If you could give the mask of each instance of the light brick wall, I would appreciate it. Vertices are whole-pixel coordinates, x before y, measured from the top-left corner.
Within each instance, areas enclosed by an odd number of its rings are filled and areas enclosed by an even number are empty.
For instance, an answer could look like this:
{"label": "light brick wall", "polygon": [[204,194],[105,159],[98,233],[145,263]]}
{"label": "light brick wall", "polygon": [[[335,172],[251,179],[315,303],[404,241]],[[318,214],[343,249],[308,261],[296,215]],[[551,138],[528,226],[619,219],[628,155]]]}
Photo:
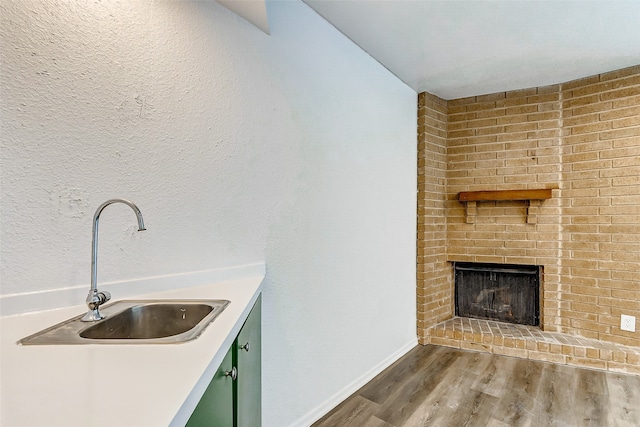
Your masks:
{"label": "light brick wall", "polygon": [[563,142],[565,147],[562,198],[563,222],[562,245],[562,281],[567,290],[564,300],[568,303],[562,307],[563,330],[584,336],[629,345],[640,346],[640,330],[634,333],[620,330],[620,314],[628,314],[640,319],[640,66],[565,83],[562,87],[564,133]]}
{"label": "light brick wall", "polygon": [[428,93],[421,93],[418,100],[419,115],[418,126],[418,159],[417,266],[418,336],[421,343],[425,343],[425,332],[431,326],[450,317],[453,309],[451,269],[446,261],[446,220],[445,210],[446,188],[446,138],[447,102]]}
{"label": "light brick wall", "polygon": [[463,191],[547,188],[558,188],[561,182],[562,164],[560,89],[558,85],[500,93],[449,101],[447,150],[447,261],[462,261],[544,265],[543,306],[541,312],[541,323],[545,330],[557,330],[561,322],[560,314],[562,289],[559,281],[560,251],[560,201],[556,190],[553,198],[542,203],[535,224],[527,224],[527,201],[478,202],[475,223],[466,223],[465,205],[457,201],[457,193]]}
{"label": "light brick wall", "polygon": [[[438,191],[444,189],[446,218],[446,260],[544,265],[542,323],[544,330],[563,332],[640,347],[640,332],[632,333],[619,331],[620,313],[640,317],[640,70],[639,66],[563,84],[446,101],[439,100],[437,138],[429,133],[434,119],[431,108],[421,103],[419,114],[420,132],[419,204],[441,200]],[[437,211],[419,211],[419,232],[418,295],[424,298],[419,305],[419,326],[453,315],[453,308],[443,315],[443,307],[452,307],[453,286],[450,266],[439,261],[442,250],[440,239],[428,233],[436,224]],[[554,188],[553,198],[542,202],[535,224],[527,223],[527,203],[522,201],[504,202],[478,202],[475,223],[466,223],[464,205],[456,200],[459,191],[515,189]],[[446,140],[446,180],[444,185],[434,185],[434,175],[440,176],[441,156],[432,168],[433,147],[424,145],[427,140],[439,148]],[[435,303],[438,296],[445,298],[432,310],[428,303]],[[425,93],[419,95],[424,101],[438,99]],[[445,135],[442,126],[442,113],[446,116]],[[433,252],[427,263],[425,254]]]}

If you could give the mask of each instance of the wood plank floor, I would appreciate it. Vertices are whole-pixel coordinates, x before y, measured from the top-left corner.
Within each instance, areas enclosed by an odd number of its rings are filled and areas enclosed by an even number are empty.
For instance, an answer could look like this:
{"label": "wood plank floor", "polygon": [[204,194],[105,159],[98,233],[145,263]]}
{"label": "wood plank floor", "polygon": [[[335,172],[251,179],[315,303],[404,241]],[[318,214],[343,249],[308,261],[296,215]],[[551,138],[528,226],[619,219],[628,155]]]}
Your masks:
{"label": "wood plank floor", "polygon": [[311,427],[413,427],[436,426],[448,427],[475,426],[503,427],[507,426],[608,427],[640,427],[640,376],[605,372],[543,362],[437,346],[428,345],[415,348],[317,422]]}

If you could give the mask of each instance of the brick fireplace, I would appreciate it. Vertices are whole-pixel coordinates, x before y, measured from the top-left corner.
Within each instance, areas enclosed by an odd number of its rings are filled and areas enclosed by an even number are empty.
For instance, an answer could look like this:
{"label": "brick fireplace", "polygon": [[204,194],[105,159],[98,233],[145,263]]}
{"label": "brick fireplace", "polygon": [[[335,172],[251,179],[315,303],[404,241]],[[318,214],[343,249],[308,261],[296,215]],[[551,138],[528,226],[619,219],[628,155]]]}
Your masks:
{"label": "brick fireplace", "polygon": [[[457,346],[479,346],[486,351],[494,348],[520,350],[519,356],[639,373],[640,333],[620,330],[620,314],[640,317],[640,65],[557,85],[445,101],[426,92],[419,95],[418,128],[418,213],[417,252],[418,335],[421,343],[456,339]],[[531,341],[526,329],[521,338],[481,334],[501,325],[467,324],[454,318],[454,267],[455,263],[466,262],[542,266],[544,273],[540,286],[540,339]],[[515,190],[548,190],[550,197],[542,200],[530,199],[461,201],[460,193]]]}

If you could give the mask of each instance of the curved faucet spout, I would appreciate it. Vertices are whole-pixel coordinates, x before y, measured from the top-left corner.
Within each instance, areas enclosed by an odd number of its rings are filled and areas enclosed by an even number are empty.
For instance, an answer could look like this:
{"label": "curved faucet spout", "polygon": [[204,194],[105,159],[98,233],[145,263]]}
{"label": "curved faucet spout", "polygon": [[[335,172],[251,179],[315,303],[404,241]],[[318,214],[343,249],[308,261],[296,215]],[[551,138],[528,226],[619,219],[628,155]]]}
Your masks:
{"label": "curved faucet spout", "polygon": [[87,304],[89,309],[86,315],[81,319],[84,321],[93,321],[100,320],[104,318],[99,312],[99,306],[103,304],[109,300],[111,296],[108,292],[99,292],[97,288],[97,256],[98,234],[99,218],[101,213],[108,205],[116,203],[123,203],[130,207],[134,212],[136,216],[138,224],[138,231],[142,231],[146,230],[144,223],[142,214],[139,208],[131,201],[124,199],[110,199],[100,205],[97,209],[93,218],[92,241],[91,279],[91,285],[89,293],[86,299]]}

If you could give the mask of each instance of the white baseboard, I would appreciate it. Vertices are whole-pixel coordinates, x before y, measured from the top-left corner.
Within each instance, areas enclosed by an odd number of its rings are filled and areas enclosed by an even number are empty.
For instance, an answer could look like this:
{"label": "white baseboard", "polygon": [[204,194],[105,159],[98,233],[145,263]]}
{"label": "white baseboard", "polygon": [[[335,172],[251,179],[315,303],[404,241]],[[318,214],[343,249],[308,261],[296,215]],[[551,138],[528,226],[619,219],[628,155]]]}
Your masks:
{"label": "white baseboard", "polygon": [[[260,262],[251,264],[215,269],[133,279],[114,282],[99,283],[100,290],[109,291],[118,299],[135,297],[142,294],[159,292],[182,288],[205,285],[213,283],[240,279],[265,275],[265,262]],[[90,287],[89,282],[85,285],[61,288],[17,294],[0,295],[0,316],[6,316],[48,310],[85,304],[85,299]]]}
{"label": "white baseboard", "polygon": [[360,377],[336,393],[324,402],[291,424],[290,427],[308,427],[321,418],[343,401],[350,396],[407,353],[416,346],[418,345],[417,338],[407,343],[387,358]]}

